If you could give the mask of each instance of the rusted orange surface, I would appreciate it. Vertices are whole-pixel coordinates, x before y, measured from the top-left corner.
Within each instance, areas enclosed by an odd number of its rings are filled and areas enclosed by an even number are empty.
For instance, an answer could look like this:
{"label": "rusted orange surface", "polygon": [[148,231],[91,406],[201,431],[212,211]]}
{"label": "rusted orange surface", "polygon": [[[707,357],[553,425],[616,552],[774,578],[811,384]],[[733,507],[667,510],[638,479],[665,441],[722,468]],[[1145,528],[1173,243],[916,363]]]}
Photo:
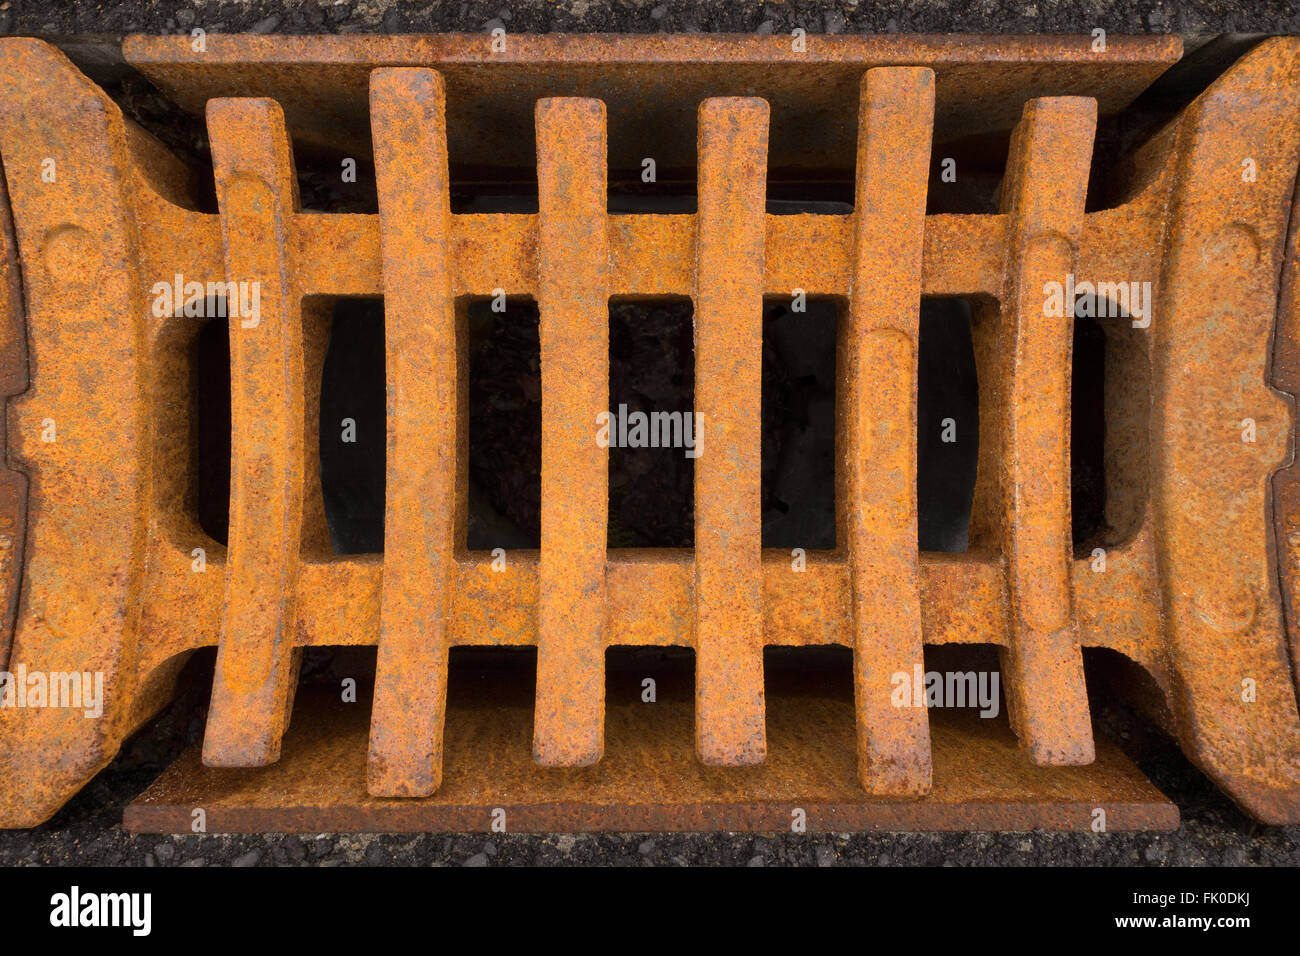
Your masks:
{"label": "rusted orange surface", "polygon": [[458,351],[464,333],[452,300],[448,268],[449,182],[444,125],[445,93],[441,77],[427,69],[376,70],[370,100],[377,134],[376,171],[383,232],[386,370],[389,384],[384,562],[375,702],[376,718],[372,721],[368,777],[370,789],[379,796],[412,796],[430,794],[440,785],[456,528],[464,523],[465,493],[456,468],[464,449],[460,394],[462,374]]}
{"label": "rusted orange surface", "polygon": [[298,203],[291,148],[278,105],[268,100],[210,100],[208,108],[226,271],[230,283],[257,282],[261,290],[258,311],[229,308],[232,434],[231,502],[221,638],[204,746],[204,759],[213,766],[247,766],[275,762],[292,703],[296,580],[301,547],[304,493],[306,397],[301,303],[292,288],[293,266],[287,234]]}
{"label": "rusted orange surface", "polygon": [[1035,761],[1044,764],[1088,764],[1094,759],[1094,747],[1070,582],[1070,478],[1069,457],[1071,321],[1047,315],[1044,305],[1046,285],[1075,272],[1096,119],[1096,101],[1085,98],[1046,98],[1030,101],[1011,139],[1007,173],[1002,186],[1002,210],[1009,218],[1007,291],[1002,300],[1000,391],[1002,423],[1001,473],[1004,542],[1010,604],[1010,629],[1003,656],[1008,676],[1008,706],[1019,735]]}
{"label": "rusted orange surface", "polygon": [[[448,653],[457,644],[537,646],[531,758],[537,774],[565,774],[616,759],[606,738],[604,651],[612,645],[681,645],[696,650],[695,757],[709,768],[761,765],[770,752],[763,646],[839,644],[853,649],[857,785],[863,800],[923,798],[937,782],[930,714],[891,703],[892,675],[920,664],[923,645],[967,643],[999,646],[1021,770],[1048,794],[1053,774],[1075,783],[1097,753],[1080,648],[1112,648],[1150,675],[1136,702],[1163,719],[1191,758],[1260,820],[1300,822],[1300,724],[1295,693],[1300,495],[1290,465],[1294,428],[1296,376],[1296,240],[1286,236],[1300,158],[1300,39],[1265,41],[1137,153],[1123,205],[1087,213],[1085,200],[1096,116],[1122,108],[1180,53],[1177,40],[1113,38],[1104,56],[1082,39],[812,38],[805,58],[791,56],[788,38],[519,38],[496,60],[482,38],[211,38],[207,55],[192,54],[185,38],[133,38],[127,56],[185,105],[208,116],[219,211],[198,212],[196,180],[53,49],[35,40],[0,40],[0,149],[9,201],[0,320],[0,391],[9,395],[7,471],[0,471],[0,538],[23,556],[0,554],[0,585],[16,616],[0,647],[0,666],[105,674],[104,716],[54,709],[0,709],[0,826],[41,822],[112,758],[125,736],[165,702],[180,664],[196,647],[220,647],[203,759],[216,768],[273,763],[292,708],[297,654],[306,645],[379,645],[366,778],[374,798],[426,797],[442,788]],[[704,446],[696,465],[694,550],[607,550],[607,452],[596,443],[595,417],[608,403],[607,299],[620,295],[692,296],[695,304],[695,394]],[[840,344],[837,551],[809,553],[805,570],[760,543],[761,300],[797,290],[848,300]],[[465,549],[466,420],[464,299],[498,292],[539,302],[543,420],[541,550],[494,557]],[[335,557],[328,550],[315,448],[324,333],[316,296],[385,296],[388,398],[385,554]],[[967,554],[917,553],[915,472],[917,317],[921,295],[971,298],[981,393],[980,460]],[[1073,275],[1091,281],[1152,283],[1151,320],[1103,319],[1107,335],[1126,344],[1118,375],[1143,398],[1107,405],[1108,449],[1127,449],[1107,491],[1105,570],[1072,549],[1070,527],[1070,319],[1044,314],[1045,285]],[[207,538],[195,519],[190,353],[199,323],[150,310],[154,282],[260,282],[259,322],[230,317],[233,424],[230,548]],[[608,215],[607,170],[641,154],[626,132],[643,118],[642,133],[696,123],[698,171],[697,214]],[[999,214],[924,215],[932,141],[1015,127]],[[378,215],[301,213],[288,135],[374,148]],[[523,149],[538,171],[538,214],[452,215],[448,152],[514,162]],[[856,170],[856,208],[847,215],[768,216],[762,202],[773,170],[840,162]],[[523,114],[531,142],[500,137]]]}
{"label": "rusted orange surface", "polygon": [[769,751],[763,765],[724,767],[702,764],[692,746],[693,703],[689,675],[661,676],[656,704],[642,702],[639,674],[610,671],[606,723],[608,754],[589,767],[538,768],[531,758],[532,690],[530,675],[514,670],[478,671],[454,670],[448,700],[444,785],[429,797],[398,800],[373,796],[365,784],[366,707],[340,703],[335,694],[305,693],[284,742],[284,756],[276,765],[244,771],[204,767],[197,747],[188,751],[124,812],[124,827],[134,833],[191,833],[193,807],[204,807],[208,832],[492,832],[667,831],[791,832],[796,821],[807,832],[931,830],[1093,831],[1102,812],[1108,832],[1175,829],[1180,813],[1110,741],[1099,739],[1097,761],[1087,766],[1043,768],[1025,761],[1006,722],[947,711],[934,715],[934,784],[924,797],[903,799],[863,794],[855,767],[852,695],[847,687],[829,690],[821,678],[776,671],[770,676],[767,712]]}
{"label": "rusted orange surface", "polygon": [[840,509],[841,524],[847,528],[852,594],[855,700],[862,717],[856,728],[860,783],[872,794],[923,794],[930,788],[931,758],[927,708],[892,706],[893,675],[923,666],[916,491],[916,406],[922,247],[936,81],[931,69],[878,68],[869,70],[863,80],[859,120],[856,194],[855,257],[850,289],[848,334],[842,346],[846,364],[840,438],[841,499],[856,506]]}
{"label": "rusted orange surface", "polygon": [[764,189],[769,120],[768,104],[756,98],[709,98],[698,107],[699,203],[695,303],[695,409],[705,449],[695,463],[694,642],[698,665],[696,687],[696,744],[699,757],[709,765],[744,765],[760,763],[765,757],[763,646],[765,639],[761,581],[760,503],[762,304]]}
{"label": "rusted orange surface", "polygon": [[537,249],[540,362],[547,378],[542,393],[541,503],[537,614],[537,686],[533,755],[541,766],[586,766],[599,760],[603,754],[606,626],[606,531],[608,507],[608,450],[596,442],[596,420],[609,409],[608,301],[610,293],[606,204],[606,134],[604,105],[598,100],[582,98],[539,99],[536,108],[539,202]]}

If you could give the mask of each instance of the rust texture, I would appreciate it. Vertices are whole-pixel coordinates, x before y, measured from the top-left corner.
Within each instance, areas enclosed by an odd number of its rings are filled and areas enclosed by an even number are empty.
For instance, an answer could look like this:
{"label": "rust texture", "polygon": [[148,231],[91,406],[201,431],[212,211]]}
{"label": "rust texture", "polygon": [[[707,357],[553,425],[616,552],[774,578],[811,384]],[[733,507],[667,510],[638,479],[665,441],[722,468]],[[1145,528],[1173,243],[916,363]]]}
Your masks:
{"label": "rust texture", "polygon": [[760,431],[764,188],[769,120],[768,104],[755,98],[709,98],[698,107],[699,201],[695,304],[695,409],[705,450],[695,465],[694,640],[697,661],[696,740],[699,756],[707,764],[742,765],[762,762],[765,755],[763,658],[764,631],[760,531]]}
{"label": "rust texture", "polygon": [[1096,114],[1096,101],[1084,98],[1045,98],[1030,101],[1011,139],[1007,173],[1002,188],[1002,210],[1009,218],[1008,266],[1001,327],[1001,373],[1003,535],[1011,613],[1010,630],[1003,656],[1008,676],[1008,706],[1020,737],[1035,762],[1045,764],[1087,764],[1094,758],[1093,739],[1070,584],[1070,479],[1069,456],[1071,321],[1051,321],[1044,308],[1045,286],[1076,270]]}
{"label": "rust texture", "polygon": [[1176,829],[1179,812],[1110,741],[1099,739],[1097,761],[1085,767],[1039,767],[1024,761],[1005,719],[990,721],[949,711],[934,714],[934,784],[926,797],[903,799],[866,795],[856,779],[853,707],[849,693],[826,695],[823,679],[773,671],[768,690],[768,757],[761,766],[715,767],[701,763],[692,748],[693,703],[689,675],[660,676],[658,701],[651,707],[641,701],[639,676],[611,671],[607,709],[607,755],[593,767],[539,768],[530,758],[532,680],[528,674],[457,669],[451,677],[445,747],[445,784],[429,798],[397,800],[374,797],[365,786],[365,708],[340,703],[336,695],[305,692],[285,738],[283,759],[275,765],[244,771],[204,767],[197,747],[188,751],[124,812],[124,827],[135,833],[189,833],[194,807],[204,807],[208,832],[489,832],[495,820],[509,832],[692,831],[790,832],[797,815],[810,833],[868,830],[1045,830],[1091,832],[1101,809],[1109,832]]}
{"label": "rust texture", "polygon": [[226,278],[236,285],[255,281],[261,288],[258,315],[234,306],[236,295],[229,295],[232,424],[230,522],[219,652],[204,743],[204,761],[213,766],[260,765],[278,760],[281,735],[288,719],[295,684],[293,635],[303,514],[305,402],[301,301],[293,294],[289,236],[298,198],[290,145],[278,105],[266,99],[210,100],[207,109],[219,206]]}
{"label": "rust texture", "polygon": [[919,562],[917,545],[916,406],[922,248],[934,97],[934,75],[928,68],[878,68],[868,71],[862,84],[855,204],[855,257],[851,279],[848,335],[844,345],[847,364],[840,439],[841,500],[860,504],[840,511],[841,523],[847,527],[852,597],[855,701],[859,712],[857,747],[860,780],[869,793],[920,794],[930,789],[931,759],[927,708],[891,706],[892,675],[923,666]]}
{"label": "rust texture", "polygon": [[[0,585],[15,626],[0,631],[0,664],[48,672],[103,672],[104,716],[57,708],[0,708],[0,826],[40,823],[111,759],[125,737],[165,703],[181,663],[199,646],[220,648],[202,759],[134,812],[145,829],[152,804],[184,803],[185,786],[231,788],[229,826],[346,827],[345,810],[382,827],[467,826],[488,794],[540,806],[532,825],[766,827],[795,800],[823,794],[842,825],[1054,825],[1050,803],[1143,805],[1132,825],[1168,825],[1168,813],[1092,731],[1081,648],[1110,648],[1146,672],[1137,702],[1162,719],[1198,765],[1259,820],[1300,823],[1300,722],[1296,694],[1300,550],[1300,478],[1291,464],[1300,357],[1295,237],[1286,238],[1300,161],[1300,39],[1269,39],[1238,63],[1134,156],[1121,205],[1085,211],[1096,117],[1123,108],[1180,54],[1172,38],[1112,38],[1104,55],[1083,39],[823,38],[795,55],[787,38],[514,38],[496,55],[485,37],[319,38],[212,37],[201,55],[183,37],[128,40],[128,59],[209,124],[218,212],[199,212],[197,180],[47,44],[0,40],[0,149],[7,191],[0,363],[9,467],[0,484]],[[608,300],[623,295],[694,298],[696,401],[704,450],[695,464],[695,549],[607,550],[608,452],[596,442],[596,417],[608,405]],[[837,551],[809,552],[805,570],[760,541],[761,300],[799,290],[848,302],[839,345]],[[494,556],[466,550],[466,300],[500,291],[539,302],[542,398],[541,549]],[[385,297],[387,456],[384,555],[333,555],[328,546],[317,461],[324,296]],[[967,554],[917,553],[916,407],[920,296],[970,298],[980,387],[980,460]],[[1070,503],[1071,319],[1044,313],[1045,287],[1068,279],[1152,285],[1151,315],[1101,319],[1117,349],[1108,372],[1105,566],[1072,549]],[[260,315],[230,314],[232,440],[229,548],[206,537],[195,519],[191,352],[200,322],[151,310],[155,282],[259,283]],[[926,709],[893,706],[891,676],[921,666],[924,645],[987,644],[1002,650],[1010,721],[990,775],[968,789],[953,783],[991,730],[957,730]],[[304,646],[379,645],[370,729],[302,729],[277,768]],[[766,684],[764,646],[819,644],[853,649],[853,733],[811,741]],[[533,712],[504,706],[500,733],[448,734],[449,650],[458,645],[537,646]],[[605,650],[614,645],[683,645],[696,651],[695,688],[663,727],[631,734],[606,696]],[[932,148],[971,132],[1014,131],[998,214],[925,214]],[[656,134],[674,126],[697,129],[696,156],[666,156],[663,165],[699,166],[697,214],[608,215],[607,169],[634,166]],[[374,150],[378,215],[299,211],[290,138]],[[449,154],[536,165],[538,214],[452,215]],[[764,193],[776,170],[840,163],[856,172],[851,214],[766,215]],[[277,814],[258,792],[315,792],[337,770],[336,813]],[[655,762],[693,732],[698,773],[670,772]],[[1039,815],[970,810],[979,802],[1043,803]],[[835,767],[834,785],[801,775],[800,761]]]}
{"label": "rust texture", "polygon": [[448,270],[449,181],[445,135],[445,92],[440,75],[430,70],[394,69],[375,72],[370,95],[378,148],[375,155],[382,230],[381,238],[385,295],[385,361],[389,386],[386,464],[384,565],[376,687],[368,772],[370,791],[383,796],[419,796],[435,791],[440,786],[456,527],[466,497],[456,471],[462,452],[458,344],[464,336],[457,323]]}
{"label": "rust texture", "polygon": [[594,99],[550,98],[537,101],[536,115],[539,204],[537,255],[540,359],[543,370],[541,474],[541,545],[538,567],[537,637],[538,645],[534,755],[541,766],[584,766],[598,761],[603,753],[607,590],[606,528],[608,507],[608,450],[596,442],[596,421],[609,407],[608,301],[610,292],[606,203],[606,127],[604,104]]}
{"label": "rust texture", "polygon": [[[20,270],[17,247],[7,193],[0,187],[0,284],[0,372],[0,395],[7,399],[24,391],[28,384],[27,346]],[[27,478],[22,472],[11,469],[6,462],[0,462],[0,670],[7,669],[20,588],[23,546],[27,505]],[[0,415],[0,442],[5,448],[5,418]]]}

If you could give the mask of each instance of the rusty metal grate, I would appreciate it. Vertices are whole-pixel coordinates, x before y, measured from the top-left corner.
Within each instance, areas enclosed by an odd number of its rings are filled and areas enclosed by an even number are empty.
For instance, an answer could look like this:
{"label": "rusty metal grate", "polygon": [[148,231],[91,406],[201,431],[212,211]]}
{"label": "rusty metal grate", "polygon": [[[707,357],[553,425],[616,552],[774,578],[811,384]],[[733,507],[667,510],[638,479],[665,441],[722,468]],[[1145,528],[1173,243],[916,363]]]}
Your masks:
{"label": "rusty metal grate", "polygon": [[[201,54],[184,38],[131,38],[126,57],[183,107],[206,114],[218,212],[201,212],[202,184],[55,50],[35,40],[0,40],[0,141],[9,205],[0,382],[9,398],[9,470],[0,484],[8,616],[0,666],[106,675],[105,713],[98,721],[66,708],[0,709],[0,826],[41,822],[112,758],[123,739],[164,704],[188,651],[219,646],[202,758],[209,768],[260,768],[280,760],[303,647],[378,645],[373,711],[363,752],[369,797],[429,797],[464,782],[443,775],[449,649],[463,644],[537,647],[531,760],[542,768],[597,768],[622,758],[605,740],[607,647],[679,645],[694,648],[693,743],[700,764],[759,774],[769,752],[764,647],[838,644],[852,649],[857,792],[830,798],[825,824],[923,823],[882,798],[934,799],[963,738],[938,754],[929,709],[893,706],[891,675],[921,667],[924,645],[983,644],[1000,650],[1015,748],[987,757],[1039,795],[1070,791],[1069,809],[1038,825],[1088,827],[1091,807],[1125,802],[1078,768],[1125,774],[1095,740],[1080,648],[1110,648],[1150,677],[1138,695],[1199,766],[1260,820],[1300,821],[1300,754],[1294,606],[1300,522],[1292,461],[1293,403],[1268,383],[1275,346],[1279,388],[1295,392],[1295,250],[1286,241],[1300,149],[1300,40],[1271,39],[1249,54],[1129,160],[1118,206],[1086,207],[1097,115],[1117,113],[1180,55],[1177,40],[1114,38],[1104,53],[1084,39],[821,38],[800,54],[781,38],[514,38],[501,54],[482,37],[300,39],[214,36]],[[609,405],[608,303],[615,296],[689,296],[694,302],[695,404],[708,448],[694,464],[694,550],[607,548],[608,452],[593,440],[593,422]],[[787,551],[761,548],[759,502],[762,299],[795,291],[843,298],[836,445],[837,550],[811,552],[799,571]],[[494,557],[464,548],[466,428],[465,301],[502,292],[537,300],[542,368],[541,549]],[[388,401],[383,555],[330,554],[314,434],[324,342],[321,297],[383,296]],[[920,298],[967,296],[979,311],[980,453],[969,553],[918,552],[915,431]],[[1070,500],[1071,322],[1044,320],[1044,291],[1069,276],[1152,287],[1150,316],[1106,320],[1127,351],[1113,373],[1143,383],[1129,407],[1107,407],[1108,448],[1130,448],[1102,556],[1073,553]],[[260,284],[260,316],[230,318],[232,450],[228,548],[207,537],[193,515],[192,318],[152,315],[149,290],[179,274],[187,281]],[[1012,130],[998,213],[926,215],[933,143]],[[290,133],[297,145],[373,151],[378,214],[301,212]],[[779,778],[726,776],[728,805],[778,807],[781,813],[664,815],[663,799],[691,803],[687,785],[642,797],[661,810],[607,815],[594,824],[769,826],[798,798],[802,770],[783,753]],[[664,167],[698,167],[695,214],[609,214],[606,170],[635,163],[640,142],[664,142]],[[518,166],[535,149],[537,214],[452,214],[450,156]],[[855,201],[850,214],[766,215],[768,168],[815,170],[849,164]],[[553,809],[581,798],[593,777],[558,778],[517,765],[518,780],[543,780]],[[1006,823],[975,811],[989,794],[950,798],[966,825]],[[363,797],[365,825],[410,827]],[[671,155],[680,128],[698,128],[697,156]],[[276,826],[363,825],[327,815]],[[485,824],[468,811],[437,818],[447,827]],[[535,825],[594,825],[556,810]],[[309,732],[330,747],[329,715]],[[1135,783],[1129,802],[1153,799]]]}

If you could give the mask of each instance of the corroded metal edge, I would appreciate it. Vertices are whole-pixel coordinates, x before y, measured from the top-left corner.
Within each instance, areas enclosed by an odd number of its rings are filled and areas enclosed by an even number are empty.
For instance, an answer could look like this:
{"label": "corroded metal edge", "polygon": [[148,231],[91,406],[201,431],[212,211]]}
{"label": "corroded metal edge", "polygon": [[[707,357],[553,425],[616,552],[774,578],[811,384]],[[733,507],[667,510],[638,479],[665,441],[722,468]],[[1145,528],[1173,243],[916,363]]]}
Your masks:
{"label": "corroded metal edge", "polygon": [[657,703],[641,701],[640,674],[611,674],[607,723],[608,750],[600,765],[577,768],[540,768],[531,761],[531,674],[453,670],[448,695],[444,786],[432,796],[416,799],[380,799],[366,793],[367,703],[343,704],[330,692],[303,692],[277,765],[243,770],[204,768],[196,746],[181,756],[146,792],[124,809],[124,826],[132,833],[192,833],[199,808],[208,832],[494,832],[580,832],[695,831],[800,832],[792,826],[801,818],[808,832],[979,830],[1105,832],[1176,829],[1179,812],[1110,741],[1099,741],[1097,763],[1084,767],[1037,767],[1021,752],[1005,720],[984,720],[950,711],[935,715],[934,790],[919,800],[866,796],[857,781],[851,689],[840,674],[830,687],[824,675],[778,675],[769,692],[769,761],[757,767],[705,767],[693,754],[692,730],[693,693],[688,674],[660,675]]}
{"label": "corroded metal edge", "polygon": [[1180,735],[1187,756],[1258,819],[1276,824],[1300,820],[1300,717],[1272,551],[1275,541],[1268,514],[1271,476],[1285,463],[1294,426],[1293,409],[1268,383],[1270,351],[1276,325],[1283,253],[1300,155],[1300,130],[1293,121],[1300,106],[1300,43],[1291,38],[1265,41],[1208,88],[1183,114],[1177,132],[1177,167],[1153,330],[1152,503],[1166,632]]}
{"label": "corroded metal edge", "polygon": [[790,37],[741,34],[679,35],[557,34],[510,34],[505,50],[493,50],[493,35],[486,33],[417,34],[398,36],[280,36],[214,33],[207,36],[205,51],[195,51],[191,36],[130,35],[123,40],[123,55],[136,68],[152,63],[233,64],[307,62],[327,64],[393,64],[428,65],[431,61],[570,64],[647,63],[866,63],[910,65],[920,58],[983,64],[1079,61],[1168,65],[1182,57],[1183,39],[1172,35],[1108,35],[1104,51],[1093,50],[1094,38],[1088,34],[1068,35],[808,35],[805,50],[794,50]]}
{"label": "corroded metal edge", "polygon": [[441,70],[447,83],[447,132],[452,161],[520,169],[531,164],[526,139],[508,132],[528,121],[532,100],[561,96],[591,96],[598,88],[608,110],[611,171],[626,169],[638,143],[655,143],[660,171],[695,165],[686,148],[696,103],[713,96],[762,97],[772,105],[769,165],[775,175],[790,161],[799,166],[851,167],[858,84],[865,69],[890,66],[931,67],[937,76],[936,127],[940,140],[1012,127],[1026,98],[1071,95],[1096,97],[1103,116],[1122,110],[1182,56],[1179,37],[1108,37],[1100,47],[1091,36],[1013,37],[987,36],[712,36],[494,35],[484,33],[393,37],[297,37],[225,36],[127,37],[123,56],[179,105],[198,116],[208,98],[257,94],[279,101],[297,145],[323,151],[369,150],[371,139],[368,118],[360,108],[371,68],[417,66]]}
{"label": "corroded metal edge", "polygon": [[21,271],[7,189],[0,178],[0,450],[5,455],[0,460],[0,671],[7,670],[20,594],[26,524],[28,483],[26,475],[12,468],[8,460],[7,421],[7,401],[26,390],[28,383],[28,357]]}
{"label": "corroded metal edge", "polygon": [[994,801],[965,804],[890,803],[884,800],[824,804],[797,801],[746,804],[692,803],[615,806],[576,803],[483,805],[426,805],[415,800],[399,806],[377,807],[350,805],[301,807],[290,804],[252,808],[222,806],[212,792],[194,791],[195,805],[131,803],[124,811],[123,827],[132,834],[192,833],[194,807],[205,807],[207,833],[490,833],[494,813],[503,810],[514,833],[617,832],[717,832],[788,833],[794,812],[803,810],[807,833],[1029,831],[1089,832],[1094,812],[1102,809],[1110,822],[1108,832],[1173,831],[1180,825],[1178,810],[1173,803],[1127,803],[1108,800],[1028,803]]}
{"label": "corroded metal edge", "polygon": [[1279,580],[1294,682],[1300,695],[1300,461],[1296,455],[1295,417],[1296,401],[1300,396],[1300,175],[1298,175],[1292,197],[1291,214],[1284,253],[1273,342],[1273,358],[1270,374],[1270,382],[1290,400],[1293,428],[1288,438],[1288,462],[1272,478],[1270,502],[1275,544],[1273,556]]}

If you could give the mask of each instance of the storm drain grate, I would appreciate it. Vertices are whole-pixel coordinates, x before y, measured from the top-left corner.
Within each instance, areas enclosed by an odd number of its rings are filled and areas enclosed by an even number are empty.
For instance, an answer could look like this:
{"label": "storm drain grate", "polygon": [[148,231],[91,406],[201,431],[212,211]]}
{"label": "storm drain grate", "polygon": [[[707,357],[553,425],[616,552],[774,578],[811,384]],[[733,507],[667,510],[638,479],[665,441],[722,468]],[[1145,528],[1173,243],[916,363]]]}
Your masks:
{"label": "storm drain grate", "polygon": [[[1097,116],[1119,111],[1180,54],[1175,40],[979,40],[812,38],[803,52],[781,38],[512,38],[501,52],[486,38],[213,38],[197,53],[186,38],[129,40],[127,58],[185,108],[206,112],[218,212],[200,212],[201,183],[48,45],[24,39],[0,42],[0,147],[12,216],[3,364],[11,468],[0,491],[11,627],[0,660],[11,671],[104,674],[103,716],[52,706],[0,711],[0,824],[40,822],[112,758],[124,737],[163,706],[188,651],[219,647],[202,757],[208,767],[257,768],[279,761],[305,646],[378,645],[365,781],[372,797],[426,797],[442,787],[449,652],[460,645],[536,646],[532,760],[543,768],[598,768],[606,755],[606,650],[621,645],[693,648],[693,747],[703,766],[758,769],[768,755],[764,648],[833,644],[851,648],[858,800],[929,794],[935,776],[930,707],[898,699],[899,675],[920,680],[925,646],[963,643],[997,648],[1021,773],[1071,773],[1097,756],[1081,648],[1109,648],[1147,674],[1139,703],[1176,734],[1189,757],[1264,821],[1300,821],[1300,721],[1282,596],[1293,596],[1300,523],[1288,473],[1269,483],[1292,454],[1292,404],[1267,383],[1272,350],[1293,363],[1295,298],[1287,230],[1297,170],[1300,41],[1269,40],[1241,61],[1129,160],[1116,207],[1086,208]],[[694,549],[608,547],[609,451],[596,435],[610,404],[610,302],[625,297],[691,300],[694,346]],[[841,300],[836,391],[836,550],[761,547],[760,468],[764,298]],[[468,304],[507,296],[536,301],[541,371],[540,550],[467,550]],[[333,554],[322,500],[317,427],[330,302],[342,297],[382,297],[387,400],[383,554]],[[979,384],[979,456],[966,553],[919,552],[916,412],[921,297],[968,299]],[[228,313],[231,431],[228,547],[207,536],[197,520],[191,352],[202,324],[183,308],[188,283],[216,284]],[[1105,333],[1105,512],[1091,541],[1071,537],[1072,312]],[[926,213],[940,143],[1011,131],[997,213]],[[610,213],[607,176],[694,124],[697,154],[661,156],[661,168],[695,169],[694,213]],[[373,155],[378,214],[300,211],[293,142]],[[530,145],[536,165],[536,213],[452,213],[452,161],[517,166]],[[851,212],[767,212],[770,167],[807,176],[843,160],[852,172]],[[732,803],[791,803],[799,793],[747,794],[741,784]],[[1077,813],[1048,825],[1089,825],[1087,782]],[[20,323],[25,324],[32,375],[24,389]]]}

